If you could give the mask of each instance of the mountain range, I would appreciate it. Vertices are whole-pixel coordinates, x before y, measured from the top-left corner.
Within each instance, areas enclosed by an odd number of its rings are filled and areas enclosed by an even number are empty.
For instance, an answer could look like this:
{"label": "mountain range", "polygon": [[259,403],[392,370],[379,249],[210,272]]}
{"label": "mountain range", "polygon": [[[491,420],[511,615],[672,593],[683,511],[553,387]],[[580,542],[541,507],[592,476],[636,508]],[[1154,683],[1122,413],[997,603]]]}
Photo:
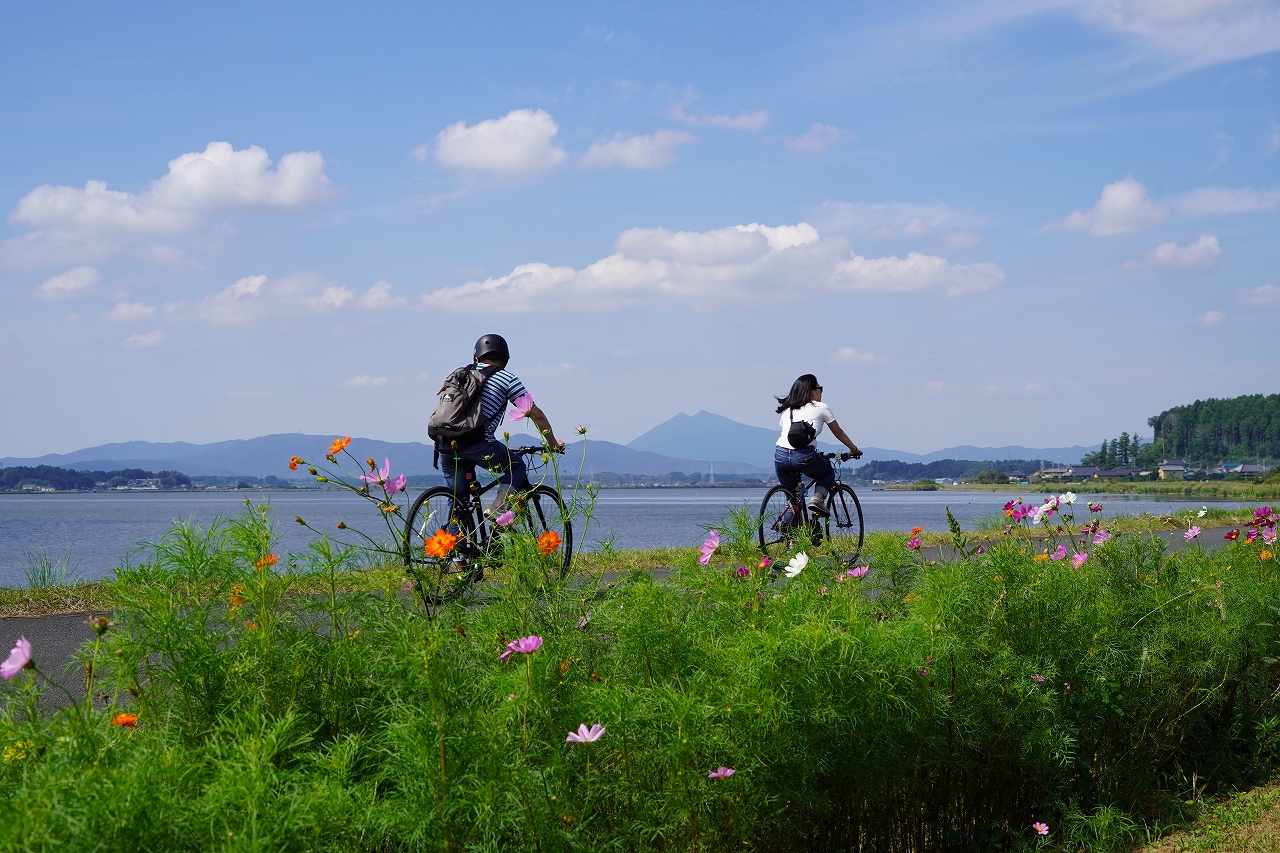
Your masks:
{"label": "mountain range", "polygon": [[[754,476],[771,474],[776,431],[744,424],[702,410],[694,415],[679,414],[624,445],[593,439],[587,443],[586,471],[625,474],[710,473]],[[190,476],[298,476],[286,467],[291,454],[320,459],[334,437],[291,433],[203,444],[135,441],[100,445],[63,454],[50,454],[36,458],[0,457],[0,467],[49,465],[80,470],[107,470],[131,468],[179,470]],[[908,462],[929,462],[941,459],[987,460],[1014,459],[1043,459],[1050,462],[1074,463],[1095,447],[1026,448],[1021,446],[981,447],[962,445],[924,454],[863,446],[864,460],[898,460]],[[390,458],[397,473],[432,474],[432,445],[416,442],[391,442],[357,437],[351,445],[360,457]],[[581,443],[572,443],[563,464],[576,468],[581,458]],[[839,448],[819,441],[819,446],[829,452]]]}

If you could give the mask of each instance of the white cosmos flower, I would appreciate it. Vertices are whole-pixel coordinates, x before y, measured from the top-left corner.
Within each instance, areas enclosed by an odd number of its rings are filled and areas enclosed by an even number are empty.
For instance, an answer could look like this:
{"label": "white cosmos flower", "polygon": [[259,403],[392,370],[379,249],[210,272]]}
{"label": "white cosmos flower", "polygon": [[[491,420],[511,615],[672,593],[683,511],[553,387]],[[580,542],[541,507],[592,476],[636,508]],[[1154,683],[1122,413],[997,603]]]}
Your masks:
{"label": "white cosmos flower", "polygon": [[1203,518],[1207,513],[1207,507],[1202,505],[1202,509],[1197,513],[1197,518]]}
{"label": "white cosmos flower", "polygon": [[785,572],[787,578],[794,578],[803,570],[809,561],[808,555],[804,552],[800,552],[793,557],[788,563]]}
{"label": "white cosmos flower", "polygon": [[1061,503],[1069,505],[1073,504],[1077,496],[1075,493],[1068,491],[1059,498]]}

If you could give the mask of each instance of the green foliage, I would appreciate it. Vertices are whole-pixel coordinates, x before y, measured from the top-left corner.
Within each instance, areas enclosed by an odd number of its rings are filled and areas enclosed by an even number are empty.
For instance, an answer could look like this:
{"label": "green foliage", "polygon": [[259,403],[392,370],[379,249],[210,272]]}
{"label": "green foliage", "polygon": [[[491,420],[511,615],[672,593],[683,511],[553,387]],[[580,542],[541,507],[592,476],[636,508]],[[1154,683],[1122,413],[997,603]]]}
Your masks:
{"label": "green foliage", "polygon": [[1017,472],[1028,474],[1042,467],[1041,461],[1025,460],[975,461],[946,459],[927,463],[910,463],[894,460],[869,462],[857,468],[854,473],[857,479],[866,481],[877,479],[907,481],[923,478],[930,480],[937,478],[959,479],[977,477],[985,471],[990,470],[1006,475],[1005,479],[992,482],[1006,482],[1008,473]]}
{"label": "green foliage", "polygon": [[33,467],[17,466],[0,469],[0,490],[20,490],[26,485],[64,490],[89,490],[95,488],[97,483],[106,483],[110,486],[127,484],[129,480],[144,480],[157,479],[162,488],[190,487],[192,481],[184,474],[177,471],[152,472],[135,468],[108,472],[102,471],[79,471],[44,465]]}
{"label": "green foliage", "polygon": [[1006,484],[1009,480],[1008,476],[993,469],[987,469],[980,472],[976,477],[976,481],[981,484]]}
{"label": "green foliage", "polygon": [[[180,523],[115,583],[122,602],[100,647],[85,648],[108,702],[85,714],[52,713],[36,702],[40,681],[29,673],[13,679],[0,721],[0,847],[33,850],[821,850],[1032,849],[1032,820],[1048,821],[1053,837],[1107,850],[1131,838],[1134,825],[1176,815],[1191,779],[1221,790],[1271,771],[1279,721],[1270,702],[1277,666],[1263,662],[1280,644],[1271,604],[1277,599],[1276,563],[1239,542],[1214,555],[1194,549],[1168,556],[1155,538],[1120,537],[1094,549],[1084,569],[1034,559],[1030,546],[1011,541],[954,564],[928,566],[896,536],[870,539],[866,578],[836,580],[841,561],[817,554],[795,579],[775,581],[766,570],[736,573],[745,526],[732,518],[722,528],[725,553],[703,568],[691,547],[662,584],[640,571],[598,590],[583,577],[548,584],[531,543],[514,543],[503,581],[472,606],[447,605],[430,620],[393,579],[380,594],[341,594],[338,580],[356,557],[323,538],[307,553],[266,561],[274,542],[270,519],[252,507],[240,519],[206,528]],[[505,644],[530,634],[544,638],[540,650],[498,661]],[[608,728],[595,744],[564,742],[583,722]],[[136,730],[109,723],[123,709],[139,715]],[[707,777],[722,764],[737,771],[726,780]]]}
{"label": "green foliage", "polygon": [[1264,395],[1259,394],[1226,399],[1198,400],[1191,405],[1174,407],[1148,420],[1155,433],[1155,440],[1164,456],[1182,457],[1195,464],[1217,463],[1225,459],[1246,460],[1274,460],[1280,457],[1280,394]]}

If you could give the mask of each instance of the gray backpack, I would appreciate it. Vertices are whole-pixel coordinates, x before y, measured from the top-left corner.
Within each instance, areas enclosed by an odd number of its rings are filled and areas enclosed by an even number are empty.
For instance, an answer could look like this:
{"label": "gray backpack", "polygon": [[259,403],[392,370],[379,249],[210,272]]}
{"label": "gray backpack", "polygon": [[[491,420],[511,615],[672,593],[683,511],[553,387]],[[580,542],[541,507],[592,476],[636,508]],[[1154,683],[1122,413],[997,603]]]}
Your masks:
{"label": "gray backpack", "polygon": [[428,436],[439,446],[449,447],[455,441],[458,448],[465,448],[484,440],[487,425],[481,414],[481,394],[486,381],[502,368],[490,365],[478,368],[473,364],[453,370],[446,378],[437,405],[428,422]]}

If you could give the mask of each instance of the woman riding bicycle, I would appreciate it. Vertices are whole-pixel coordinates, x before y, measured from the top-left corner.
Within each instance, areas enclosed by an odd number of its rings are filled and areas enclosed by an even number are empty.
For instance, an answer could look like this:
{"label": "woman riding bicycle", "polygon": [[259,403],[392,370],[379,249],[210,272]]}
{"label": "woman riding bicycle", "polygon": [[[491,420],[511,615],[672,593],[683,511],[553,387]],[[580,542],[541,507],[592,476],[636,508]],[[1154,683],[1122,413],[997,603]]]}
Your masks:
{"label": "woman riding bicycle", "polygon": [[816,448],[816,440],[826,424],[830,426],[831,433],[850,450],[842,458],[860,458],[862,453],[838,424],[831,410],[822,400],[822,387],[813,374],[804,374],[797,378],[785,398],[777,398],[781,432],[775,448],[775,469],[780,485],[795,495],[802,474],[814,480],[814,490],[809,502],[809,511],[816,516],[827,516],[826,499],[835,482],[835,473],[830,461]]}

